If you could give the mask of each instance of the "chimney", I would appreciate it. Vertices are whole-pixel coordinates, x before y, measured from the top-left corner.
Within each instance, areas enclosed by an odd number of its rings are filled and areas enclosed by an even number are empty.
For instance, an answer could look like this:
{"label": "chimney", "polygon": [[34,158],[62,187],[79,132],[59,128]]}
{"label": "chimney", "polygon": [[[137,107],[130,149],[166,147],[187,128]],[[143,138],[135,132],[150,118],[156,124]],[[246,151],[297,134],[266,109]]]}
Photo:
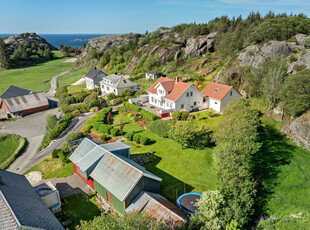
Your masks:
{"label": "chimney", "polygon": [[176,77],[175,81],[176,85],[179,81],[179,77]]}
{"label": "chimney", "polygon": [[0,185],[4,185],[4,182],[1,176],[0,177]]}

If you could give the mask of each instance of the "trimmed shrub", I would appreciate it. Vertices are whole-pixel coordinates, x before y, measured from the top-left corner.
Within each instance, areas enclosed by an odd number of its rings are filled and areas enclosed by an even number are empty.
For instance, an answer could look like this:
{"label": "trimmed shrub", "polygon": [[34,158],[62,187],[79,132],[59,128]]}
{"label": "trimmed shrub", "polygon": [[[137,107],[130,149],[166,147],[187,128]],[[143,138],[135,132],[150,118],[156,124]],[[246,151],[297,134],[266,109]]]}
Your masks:
{"label": "trimmed shrub", "polygon": [[98,127],[97,131],[102,132],[100,133],[110,134],[110,132],[112,128],[110,125],[104,124],[100,124]]}
{"label": "trimmed shrub", "polygon": [[135,95],[135,90],[131,89],[127,89],[129,88],[125,89],[121,92],[119,96],[122,97],[131,97]]}
{"label": "trimmed shrub", "polygon": [[146,127],[151,131],[151,132],[157,134],[157,135],[162,137],[167,138],[170,131],[172,127],[172,125],[168,122],[164,120],[156,120],[152,122]]}
{"label": "trimmed shrub", "polygon": [[134,134],[133,137],[133,141],[137,142],[135,143],[140,143],[141,134],[137,133],[138,134]]}
{"label": "trimmed shrub", "polygon": [[186,111],[181,111],[181,115],[180,119],[183,120],[187,120],[187,119],[189,115],[190,114]]}
{"label": "trimmed shrub", "polygon": [[109,93],[107,96],[108,101],[109,100],[112,100],[118,97],[113,93]]}
{"label": "trimmed shrub", "polygon": [[54,128],[58,121],[57,117],[54,115],[48,115],[46,119],[47,124],[46,125],[46,130],[50,130]]}
{"label": "trimmed shrub", "polygon": [[121,109],[118,111],[125,112],[129,109],[125,106],[121,106],[123,107],[117,107]]}
{"label": "trimmed shrub", "polygon": [[88,112],[89,110],[89,108],[87,106],[83,104],[79,104],[79,106],[78,104],[76,108],[82,113]]}
{"label": "trimmed shrub", "polygon": [[105,134],[101,134],[100,137],[102,141],[108,140],[107,139],[107,135]]}
{"label": "trimmed shrub", "polygon": [[128,103],[130,102],[125,102],[124,105],[128,108],[133,111],[140,112],[141,110],[142,109],[138,106],[134,104]]}
{"label": "trimmed shrub", "polygon": [[81,130],[81,132],[84,134],[82,135],[86,135],[89,134],[91,130],[93,127],[93,125],[89,124],[85,124]]}
{"label": "trimmed shrub", "polygon": [[146,118],[146,119],[150,121],[154,121],[156,119],[156,115],[150,112],[145,110],[141,110],[140,112],[142,116]]}
{"label": "trimmed shrub", "polygon": [[136,122],[140,120],[141,120],[142,116],[138,114],[137,113],[134,117],[134,121]]}
{"label": "trimmed shrub", "polygon": [[134,133],[133,132],[129,132],[125,134],[125,138],[126,138],[130,141],[134,140],[133,139]]}
{"label": "trimmed shrub", "polygon": [[73,116],[76,117],[80,115],[82,113],[78,110],[74,110],[72,113]]}
{"label": "trimmed shrub", "polygon": [[127,117],[131,119],[134,115],[132,113],[128,113]]}
{"label": "trimmed shrub", "polygon": [[181,112],[177,111],[173,111],[175,112],[172,112],[172,118],[175,120],[180,120],[181,118]]}
{"label": "trimmed shrub", "polygon": [[139,140],[140,143],[144,145],[147,145],[149,141],[149,138],[145,137],[146,136],[141,136]]}
{"label": "trimmed shrub", "polygon": [[118,136],[119,134],[119,129],[118,128],[114,128],[110,130],[110,134],[113,136]]}
{"label": "trimmed shrub", "polygon": [[59,149],[54,149],[52,153],[52,158],[58,158],[58,156],[59,158],[58,153],[62,151]]}

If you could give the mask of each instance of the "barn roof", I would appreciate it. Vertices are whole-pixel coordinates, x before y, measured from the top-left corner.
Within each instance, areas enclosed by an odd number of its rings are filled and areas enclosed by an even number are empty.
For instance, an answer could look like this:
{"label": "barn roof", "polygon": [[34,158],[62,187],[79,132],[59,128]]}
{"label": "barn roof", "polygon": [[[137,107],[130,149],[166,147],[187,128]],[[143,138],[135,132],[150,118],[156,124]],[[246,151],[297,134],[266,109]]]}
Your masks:
{"label": "barn roof", "polygon": [[158,220],[163,222],[168,225],[179,224],[185,223],[187,220],[187,216],[185,212],[162,196],[158,194],[147,192],[142,191],[125,210],[125,212],[131,212],[133,211],[142,212],[142,211],[147,213]]}
{"label": "barn roof", "polygon": [[85,76],[85,77],[93,79],[99,74],[103,74],[106,75],[104,72],[99,69],[94,68],[90,70]]}
{"label": "barn roof", "polygon": [[10,112],[17,112],[26,110],[40,107],[44,106],[48,106],[49,104],[46,94],[43,92],[38,92],[40,93],[35,93],[24,95],[12,97],[8,97],[3,99],[3,102],[9,111]]}
{"label": "barn roof", "polygon": [[152,179],[157,181],[161,181],[162,179],[152,174],[146,170],[141,166],[129,159],[121,156],[117,156],[109,152],[107,152],[102,158],[97,165],[90,175],[92,178],[112,193],[115,197],[121,201],[124,201],[140,180],[144,176]]}
{"label": "barn roof", "polygon": [[21,96],[33,93],[32,91],[22,88],[12,85],[4,92],[4,93],[0,95],[0,97],[1,99],[14,97]]}
{"label": "barn roof", "polygon": [[118,150],[125,149],[129,149],[132,147],[128,145],[127,145],[120,141],[118,141],[114,142],[105,144],[101,144],[100,146],[109,151]]}
{"label": "barn roof", "polygon": [[202,91],[203,94],[208,97],[216,99],[221,100],[226,96],[233,87],[228,85],[221,84],[213,82],[210,82]]}
{"label": "barn roof", "polygon": [[64,229],[50,210],[45,204],[41,198],[25,177],[21,175],[2,170],[0,170],[0,176],[4,182],[0,184],[0,228],[9,229],[18,229],[23,226],[35,228],[40,229]]}

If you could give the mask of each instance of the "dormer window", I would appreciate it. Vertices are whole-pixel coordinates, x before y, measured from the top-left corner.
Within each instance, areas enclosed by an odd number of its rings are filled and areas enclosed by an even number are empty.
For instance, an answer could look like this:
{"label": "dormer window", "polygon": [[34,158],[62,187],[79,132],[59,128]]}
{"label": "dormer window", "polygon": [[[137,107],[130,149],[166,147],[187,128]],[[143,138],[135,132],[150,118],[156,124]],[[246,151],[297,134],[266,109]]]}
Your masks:
{"label": "dormer window", "polygon": [[214,91],[215,92],[219,91],[218,90],[217,87]]}

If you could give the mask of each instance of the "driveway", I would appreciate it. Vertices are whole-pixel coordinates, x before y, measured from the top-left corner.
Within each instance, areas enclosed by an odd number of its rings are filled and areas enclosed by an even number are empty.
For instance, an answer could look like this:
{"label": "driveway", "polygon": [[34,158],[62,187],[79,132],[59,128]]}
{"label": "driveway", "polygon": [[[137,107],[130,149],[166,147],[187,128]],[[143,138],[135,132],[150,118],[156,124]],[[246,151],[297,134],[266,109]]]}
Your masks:
{"label": "driveway", "polygon": [[58,101],[55,97],[54,99],[54,93],[56,92],[57,84],[57,78],[59,77],[70,73],[69,71],[65,71],[53,77],[52,78],[50,82],[51,85],[49,90],[46,94],[49,99],[51,100]]}
{"label": "driveway", "polygon": [[26,138],[27,138],[28,144],[26,148],[22,154],[11,164],[7,170],[13,172],[17,173],[22,174],[36,165],[40,163],[43,159],[51,154],[54,149],[59,148],[65,143],[65,138],[67,133],[72,132],[76,132],[80,130],[84,124],[94,113],[89,113],[81,116],[71,124],[65,132],[65,134],[61,137],[55,140],[45,149],[38,152],[37,151],[41,143],[46,131],[46,117],[48,114],[52,114],[56,113],[57,109],[53,109],[41,112],[29,115],[14,122],[0,122],[0,135],[11,134],[9,133],[17,134]]}

